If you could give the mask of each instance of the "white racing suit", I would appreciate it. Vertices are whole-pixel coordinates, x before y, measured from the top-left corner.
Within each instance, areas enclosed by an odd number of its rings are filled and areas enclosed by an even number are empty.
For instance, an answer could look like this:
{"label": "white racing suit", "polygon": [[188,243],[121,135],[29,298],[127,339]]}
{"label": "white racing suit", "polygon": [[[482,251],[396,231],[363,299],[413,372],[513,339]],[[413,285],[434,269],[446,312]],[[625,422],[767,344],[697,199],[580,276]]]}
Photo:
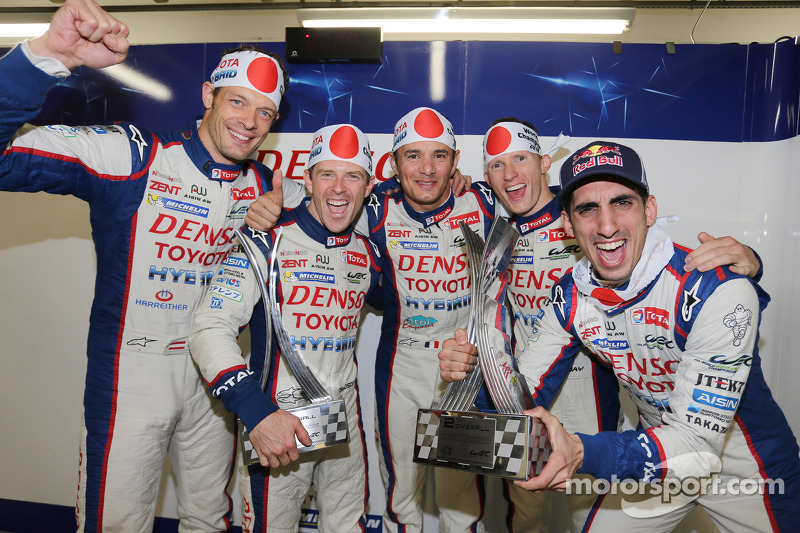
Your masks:
{"label": "white racing suit", "polygon": [[[187,343],[192,313],[230,250],[234,228],[242,225],[247,206],[271,186],[271,172],[261,164],[224,165],[215,163],[201,142],[194,124],[182,131],[155,133],[128,123],[86,127],[52,126],[21,128],[40,110],[46,91],[60,80],[33,66],[18,46],[0,61],[0,145],[6,149],[0,158],[0,189],[8,191],[45,192],[75,196],[89,203],[93,239],[97,256],[97,276],[91,313],[76,517],[79,531],[143,531],[152,529],[159,484],[167,453],[176,476],[180,531],[217,531],[229,528],[231,505],[226,489],[230,479],[235,439],[231,430],[233,419],[207,391],[189,355]],[[284,182],[285,204],[294,206],[303,196],[302,186]]]}
{"label": "white racing suit", "polygon": [[[458,224],[461,219],[485,239],[494,217],[494,200],[486,183],[477,183],[460,197],[451,196],[444,205],[428,213],[418,213],[409,207],[400,191],[388,196],[370,195],[365,207],[369,226],[369,235],[379,248],[382,260],[382,286],[380,296],[383,308],[382,332],[376,360],[375,379],[376,411],[381,469],[387,500],[384,524],[385,531],[421,532],[423,522],[422,501],[427,468],[413,462],[417,410],[437,405],[446,388],[440,377],[438,355],[444,340],[451,337],[457,328],[466,328],[471,313],[469,272],[465,241]],[[477,522],[482,518],[484,497],[482,478],[470,473],[434,467],[435,498],[439,513],[440,532],[476,531],[483,526]]]}
{"label": "white racing suit", "polygon": [[[797,442],[763,378],[758,350],[760,318],[769,298],[753,281],[722,268],[704,273],[682,270],[688,250],[667,241],[668,250],[675,250],[670,261],[638,295],[606,311],[595,298],[578,291],[573,277],[566,277],[553,287],[552,302],[543,309],[527,348],[519,357],[520,364],[539,402],[547,406],[558,391],[582,344],[611,369],[638,409],[640,426],[637,430],[580,435],[585,454],[580,472],[605,480],[642,480],[657,492],[655,509],[643,510],[633,497],[608,494],[598,499],[585,530],[606,532],[633,531],[670,531],[696,504],[705,508],[717,526],[724,531],[800,531],[800,465]],[[732,490],[741,479],[759,483],[782,480],[777,492],[766,485],[762,493],[748,494]],[[668,488],[682,488],[683,494],[666,494]],[[669,496],[679,500],[682,505],[672,505]],[[706,482],[713,484],[697,491]]]}
{"label": "white racing suit", "polygon": [[[512,221],[521,234],[511,260],[508,293],[514,316],[515,353],[523,351],[533,331],[533,323],[543,303],[549,301],[550,287],[568,272],[582,254],[575,240],[567,236],[561,222],[561,209],[555,198],[539,211],[525,217],[518,217]],[[619,417],[619,405],[616,380],[611,373],[582,350],[576,356],[565,381],[552,404],[550,411],[559,418],[569,432],[594,433],[605,430],[616,431]],[[520,488],[510,482],[505,482],[504,489],[509,505],[506,524],[510,532],[529,533],[550,531],[552,522],[549,514],[550,499],[561,495],[551,492],[533,493]],[[580,531],[595,499],[594,494],[566,496],[575,532]]]}
{"label": "white racing suit", "polygon": [[[277,230],[283,232],[277,247],[278,286],[277,291],[284,326],[293,344],[318,379],[335,399],[344,399],[348,420],[350,444],[304,452],[297,461],[277,468],[256,467],[249,471],[242,467],[243,531],[296,532],[300,520],[302,503],[312,483],[316,487],[320,530],[331,533],[364,531],[367,498],[365,441],[360,414],[355,353],[356,334],[365,298],[378,279],[375,251],[366,238],[356,233],[332,234],[310,214],[305,203],[296,209],[284,212],[274,229],[266,234],[248,229],[244,233],[257,248],[258,262],[268,284],[268,264]],[[262,393],[258,380],[263,364],[266,329],[251,325],[253,351],[250,370],[245,365],[235,337],[249,321],[254,312],[263,316],[259,285],[245,254],[237,251],[224,262],[196,313],[191,336],[192,353],[214,394],[251,429],[279,407],[285,409],[307,405],[309,400],[291,373],[276,339],[272,341],[266,390]]]}

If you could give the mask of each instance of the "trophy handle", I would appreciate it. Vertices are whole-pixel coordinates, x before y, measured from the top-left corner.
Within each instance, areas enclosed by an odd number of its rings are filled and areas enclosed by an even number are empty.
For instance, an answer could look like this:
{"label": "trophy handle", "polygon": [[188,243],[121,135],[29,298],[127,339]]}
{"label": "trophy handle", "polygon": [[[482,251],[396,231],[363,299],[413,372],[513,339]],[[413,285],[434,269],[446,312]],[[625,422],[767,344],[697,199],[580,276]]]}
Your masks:
{"label": "trophy handle", "polygon": [[332,401],[332,396],[319,381],[292,343],[286,330],[283,325],[280,307],[277,297],[278,272],[277,263],[277,248],[283,232],[279,229],[274,241],[270,260],[269,283],[269,306],[271,311],[273,327],[280,348],[285,361],[300,386],[309,398],[312,404]]}
{"label": "trophy handle", "polygon": [[241,228],[237,228],[234,233],[239,240],[258,281],[266,323],[266,338],[264,358],[261,373],[259,377],[259,382],[262,392],[264,392],[269,373],[270,355],[272,348],[272,321],[268,306],[268,296],[266,292],[266,281],[262,271],[256,260],[255,252],[252,248],[250,240],[244,237]]}

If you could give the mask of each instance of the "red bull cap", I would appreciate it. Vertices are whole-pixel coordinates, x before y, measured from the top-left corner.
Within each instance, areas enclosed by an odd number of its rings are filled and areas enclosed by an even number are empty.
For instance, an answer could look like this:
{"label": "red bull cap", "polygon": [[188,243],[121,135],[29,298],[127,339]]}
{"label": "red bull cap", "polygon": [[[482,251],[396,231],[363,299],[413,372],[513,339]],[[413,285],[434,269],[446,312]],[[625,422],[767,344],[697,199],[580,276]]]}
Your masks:
{"label": "red bull cap", "polygon": [[617,143],[606,141],[595,141],[573,153],[564,163],[561,168],[560,175],[561,190],[558,195],[560,204],[564,207],[563,199],[567,195],[588,181],[605,176],[616,177],[649,193],[649,188],[643,163],[638,153],[631,148]]}

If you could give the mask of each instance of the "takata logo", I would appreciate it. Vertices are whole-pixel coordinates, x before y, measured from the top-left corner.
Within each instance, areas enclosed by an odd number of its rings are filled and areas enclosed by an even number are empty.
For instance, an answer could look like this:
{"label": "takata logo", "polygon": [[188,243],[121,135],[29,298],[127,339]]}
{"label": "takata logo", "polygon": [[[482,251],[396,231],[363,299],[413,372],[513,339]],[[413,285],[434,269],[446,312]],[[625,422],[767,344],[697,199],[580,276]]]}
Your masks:
{"label": "takata logo", "polygon": [[364,254],[343,250],[342,253],[342,258],[345,263],[353,265],[366,267],[368,263],[367,262],[367,256]]}
{"label": "takata logo", "polygon": [[630,319],[633,325],[651,324],[659,326],[665,329],[669,329],[669,312],[663,309],[648,307],[643,308],[636,308],[631,311]]}
{"label": "takata logo", "polygon": [[164,289],[156,293],[155,296],[156,299],[161,302],[167,302],[172,300],[174,296],[169,290]]}

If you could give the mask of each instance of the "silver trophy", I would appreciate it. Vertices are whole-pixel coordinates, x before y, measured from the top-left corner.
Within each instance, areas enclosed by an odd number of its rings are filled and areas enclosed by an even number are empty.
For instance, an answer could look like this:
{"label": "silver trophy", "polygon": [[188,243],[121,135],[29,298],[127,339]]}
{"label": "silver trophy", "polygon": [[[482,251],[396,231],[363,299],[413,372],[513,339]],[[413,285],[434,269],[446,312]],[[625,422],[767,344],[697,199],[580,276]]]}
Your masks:
{"label": "silver trophy", "polygon": [[[546,463],[551,450],[545,427],[521,412],[536,405],[513,356],[504,303],[507,283],[506,271],[520,233],[499,216],[491,228],[486,244],[461,221],[460,226],[465,239],[470,268],[472,311],[467,331],[470,342],[478,347],[478,366],[465,380],[451,383],[436,409],[419,409],[414,457],[416,462],[523,480],[539,474]],[[498,413],[470,411],[484,381]]]}
{"label": "silver trophy", "polygon": [[[235,232],[253,269],[260,287],[266,320],[266,346],[261,374],[259,380],[263,392],[266,387],[269,369],[273,329],[283,356],[293,376],[309,401],[309,405],[285,410],[299,418],[312,441],[312,446],[305,446],[296,439],[297,448],[300,453],[316,449],[342,444],[349,442],[349,434],[344,400],[334,400],[332,396],[319,381],[292,343],[288,333],[283,325],[279,303],[276,296],[278,279],[277,258],[277,249],[281,234],[279,230],[273,243],[269,271],[269,294],[266,290],[267,284],[249,240],[245,239],[239,228]],[[239,426],[241,449],[245,466],[260,463],[245,426],[240,421]]]}

